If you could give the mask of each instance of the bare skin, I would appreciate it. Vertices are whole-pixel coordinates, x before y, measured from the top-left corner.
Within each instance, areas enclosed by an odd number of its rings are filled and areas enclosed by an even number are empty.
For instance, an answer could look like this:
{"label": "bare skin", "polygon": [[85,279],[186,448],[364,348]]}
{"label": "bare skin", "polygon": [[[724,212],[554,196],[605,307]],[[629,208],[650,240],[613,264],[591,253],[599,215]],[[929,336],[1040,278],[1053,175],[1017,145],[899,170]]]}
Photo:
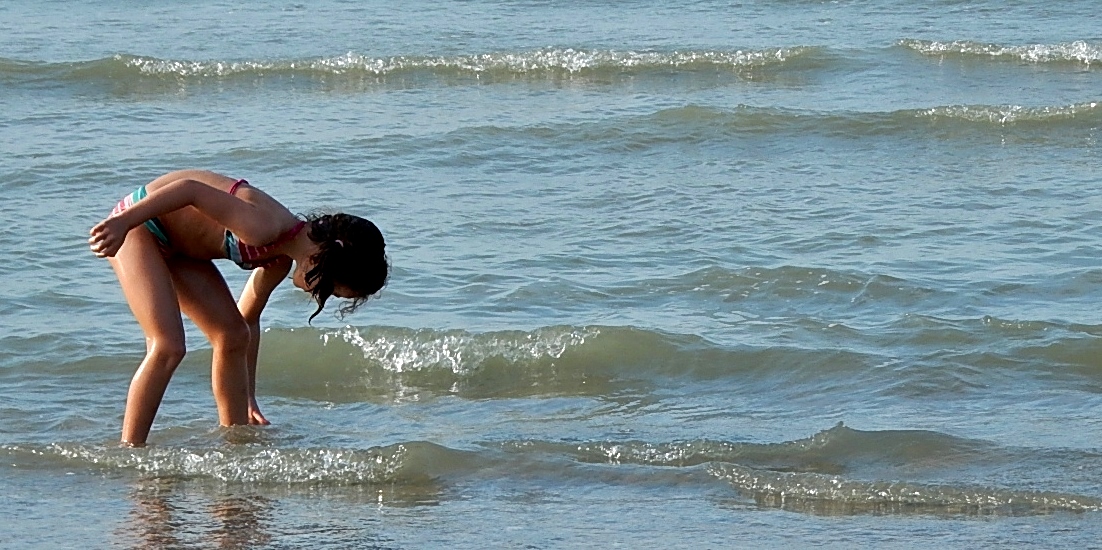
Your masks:
{"label": "bare skin", "polygon": [[[212,388],[221,425],[269,424],[257,405],[255,394],[256,365],[260,336],[260,316],[270,296],[295,265],[294,285],[306,291],[305,274],[312,266],[312,258],[319,246],[308,238],[308,227],[291,239],[278,245],[271,253],[270,263],[253,271],[237,303],[212,260],[223,257],[224,230],[229,229],[246,243],[271,243],[300,222],[288,209],[259,189],[244,185],[233,195],[227,193],[236,180],[210,171],[186,170],[163,175],[146,185],[148,196],[127,209],[96,224],[90,231],[89,246],[97,256],[107,258],[117,275],[125,296],[146,338],[146,356],[133,377],[128,392],[121,437],[123,444],[144,445],[170,378],[185,354],[182,314],[187,314],[213,345]],[[172,245],[172,254],[164,255],[155,237],[141,224],[154,217],[161,219]],[[350,297],[347,290],[338,285],[333,294],[338,297]]]}

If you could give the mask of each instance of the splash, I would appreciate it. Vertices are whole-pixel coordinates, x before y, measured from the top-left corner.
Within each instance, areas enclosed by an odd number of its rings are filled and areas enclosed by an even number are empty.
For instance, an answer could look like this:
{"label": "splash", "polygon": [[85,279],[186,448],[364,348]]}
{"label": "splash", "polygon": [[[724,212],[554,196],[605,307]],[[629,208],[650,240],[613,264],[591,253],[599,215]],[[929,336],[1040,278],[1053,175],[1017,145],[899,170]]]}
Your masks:
{"label": "splash", "polygon": [[519,331],[477,334],[460,331],[444,332],[425,330],[395,334],[373,334],[366,337],[353,327],[348,327],[335,333],[322,336],[327,345],[330,338],[338,338],[362,350],[364,358],[394,373],[425,371],[447,371],[459,375],[470,374],[492,359],[499,359],[511,364],[528,365],[541,361],[560,359],[569,349],[576,348],[601,333],[595,328],[550,327],[528,332]]}

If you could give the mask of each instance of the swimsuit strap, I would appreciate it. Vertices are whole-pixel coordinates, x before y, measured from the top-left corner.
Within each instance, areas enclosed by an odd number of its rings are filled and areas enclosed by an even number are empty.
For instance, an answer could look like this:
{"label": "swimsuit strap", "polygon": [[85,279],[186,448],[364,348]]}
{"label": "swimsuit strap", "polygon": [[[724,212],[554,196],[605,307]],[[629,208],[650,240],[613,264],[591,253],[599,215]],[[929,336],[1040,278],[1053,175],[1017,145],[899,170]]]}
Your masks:
{"label": "swimsuit strap", "polygon": [[[226,228],[224,235],[224,251],[227,257],[244,269],[252,269],[269,264],[271,260],[260,260],[271,253],[274,248],[291,240],[307,225],[306,221],[300,220],[294,227],[280,235],[276,240],[265,245],[255,246],[244,243],[234,234]],[[246,179],[238,179],[227,192],[233,196],[240,187],[250,185]]]}
{"label": "swimsuit strap", "polygon": [[293,228],[284,233],[274,242],[267,246],[275,246],[286,242],[294,238],[307,225],[307,221],[301,219]]}
{"label": "swimsuit strap", "polygon": [[234,183],[228,191],[229,194],[234,195],[240,186],[248,186],[249,182],[244,179],[239,179]]}
{"label": "swimsuit strap", "polygon": [[274,248],[294,238],[307,225],[306,221],[300,220],[294,227],[280,235],[277,240],[262,246],[252,246],[240,241],[230,230],[225,230],[224,249],[226,256],[240,267],[247,270],[268,265],[274,259],[260,260],[271,253]]}

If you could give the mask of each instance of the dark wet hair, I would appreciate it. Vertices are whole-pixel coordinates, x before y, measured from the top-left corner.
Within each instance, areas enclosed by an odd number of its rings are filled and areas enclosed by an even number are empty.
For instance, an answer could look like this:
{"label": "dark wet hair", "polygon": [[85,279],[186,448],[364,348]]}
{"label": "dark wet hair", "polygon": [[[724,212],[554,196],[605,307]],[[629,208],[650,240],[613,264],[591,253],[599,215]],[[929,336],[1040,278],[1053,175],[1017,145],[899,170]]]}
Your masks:
{"label": "dark wet hair", "polygon": [[339,308],[340,317],[350,314],[385,286],[389,275],[389,267],[383,235],[371,221],[350,214],[313,214],[306,217],[309,223],[308,237],[319,246],[319,250],[311,258],[314,265],[305,275],[305,281],[318,305],[317,309],[310,317],[311,322],[323,309],[326,302],[332,295],[337,284],[343,285],[352,291],[355,296]]}

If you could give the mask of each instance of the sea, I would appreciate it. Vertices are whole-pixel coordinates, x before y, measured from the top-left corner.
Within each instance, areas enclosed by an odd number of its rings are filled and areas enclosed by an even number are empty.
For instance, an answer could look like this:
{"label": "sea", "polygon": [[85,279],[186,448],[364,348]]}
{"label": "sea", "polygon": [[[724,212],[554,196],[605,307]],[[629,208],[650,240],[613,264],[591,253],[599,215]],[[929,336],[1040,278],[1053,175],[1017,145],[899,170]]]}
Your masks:
{"label": "sea", "polygon": [[[159,2],[3,0],[0,14],[0,548],[524,548],[1102,548],[1102,24],[1095,0],[558,0],[288,0]],[[332,306],[313,321],[310,296],[285,283],[265,311],[257,392],[271,426],[219,428],[210,387],[210,345],[187,323],[189,353],[174,377],[144,449],[118,445],[127,385],[144,353],[144,340],[108,264],[87,249],[88,232],[122,196],[167,171],[201,167],[248,180],[297,212],[342,211],[368,217],[383,230],[393,270],[382,294],[343,319]],[[228,262],[216,262],[236,294],[249,274]]]}

